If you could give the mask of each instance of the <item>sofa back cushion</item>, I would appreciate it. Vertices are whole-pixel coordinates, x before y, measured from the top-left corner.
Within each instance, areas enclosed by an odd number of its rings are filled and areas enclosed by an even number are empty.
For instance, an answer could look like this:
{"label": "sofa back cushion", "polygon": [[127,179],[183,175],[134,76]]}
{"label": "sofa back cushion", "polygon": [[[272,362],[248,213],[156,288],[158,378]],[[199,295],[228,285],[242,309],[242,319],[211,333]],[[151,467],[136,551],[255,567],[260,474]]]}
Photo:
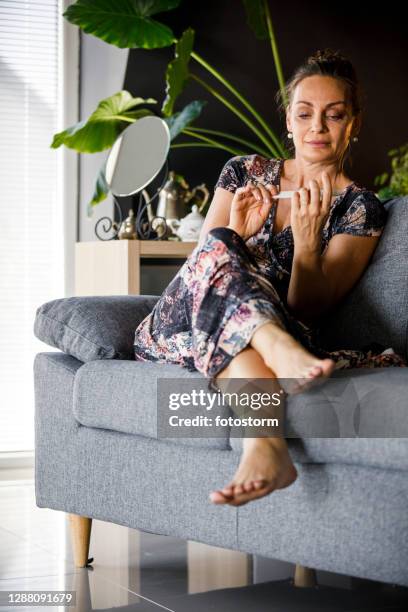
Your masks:
{"label": "sofa back cushion", "polygon": [[329,350],[350,348],[361,349],[374,342],[393,348],[395,352],[407,357],[408,301],[408,196],[401,196],[386,201],[384,205],[388,213],[386,225],[370,262],[363,275],[349,294],[328,314],[322,318],[317,336],[319,345]]}
{"label": "sofa back cushion", "polygon": [[102,359],[117,359],[134,360],[134,351],[133,346],[135,329],[142,320],[150,313],[159,297],[152,295],[120,295],[118,296],[81,296],[56,299],[43,304],[37,309],[34,325],[34,334],[42,341],[84,362]]}

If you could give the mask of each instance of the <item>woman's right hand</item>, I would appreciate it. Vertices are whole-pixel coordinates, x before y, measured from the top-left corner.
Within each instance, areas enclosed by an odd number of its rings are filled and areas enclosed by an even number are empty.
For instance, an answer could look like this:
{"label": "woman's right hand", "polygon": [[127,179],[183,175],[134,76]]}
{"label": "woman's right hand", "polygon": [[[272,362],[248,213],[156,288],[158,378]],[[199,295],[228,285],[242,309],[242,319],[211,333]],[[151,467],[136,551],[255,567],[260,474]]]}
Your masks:
{"label": "woman's right hand", "polygon": [[227,227],[237,232],[245,241],[258,232],[267,220],[272,205],[277,202],[273,200],[273,196],[278,194],[279,190],[278,186],[272,184],[265,186],[259,183],[256,186],[252,181],[248,181],[247,185],[236,190],[231,204],[230,217],[229,223]]}

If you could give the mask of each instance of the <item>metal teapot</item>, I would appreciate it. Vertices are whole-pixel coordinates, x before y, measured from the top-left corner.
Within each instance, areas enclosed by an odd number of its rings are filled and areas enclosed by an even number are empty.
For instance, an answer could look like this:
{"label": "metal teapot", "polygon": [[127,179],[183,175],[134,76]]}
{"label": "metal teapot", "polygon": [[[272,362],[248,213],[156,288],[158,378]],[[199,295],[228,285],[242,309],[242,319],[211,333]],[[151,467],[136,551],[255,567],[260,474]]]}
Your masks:
{"label": "metal teapot", "polygon": [[[193,198],[199,214],[203,209],[207,202],[209,197],[209,192],[204,183],[200,184],[190,190],[187,182],[183,179],[180,181],[175,179],[176,173],[173,171],[169,171],[169,178],[159,193],[159,201],[157,207],[156,215],[160,217],[164,217],[169,228],[168,235],[172,233],[177,235],[173,229],[173,225],[177,226],[179,221],[183,218],[190,212],[189,207],[190,202]],[[202,191],[202,197],[197,199],[197,193]]]}
{"label": "metal teapot", "polygon": [[129,215],[122,223],[119,230],[118,235],[118,239],[137,239],[137,234],[135,218],[133,209],[129,209]]}

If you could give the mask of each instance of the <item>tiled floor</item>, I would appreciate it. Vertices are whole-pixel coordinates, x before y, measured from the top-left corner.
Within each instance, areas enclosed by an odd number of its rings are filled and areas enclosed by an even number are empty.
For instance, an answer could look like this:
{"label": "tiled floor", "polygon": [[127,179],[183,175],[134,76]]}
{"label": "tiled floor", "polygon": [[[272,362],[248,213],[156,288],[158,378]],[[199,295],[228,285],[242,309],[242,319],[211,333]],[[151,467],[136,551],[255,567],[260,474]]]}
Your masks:
{"label": "tiled floor", "polygon": [[[350,611],[391,612],[408,609],[408,589],[358,580],[325,572],[318,572],[319,587],[308,589],[295,588],[292,584],[293,568],[291,564],[266,559],[174,538],[145,533],[97,520],[93,520],[90,553],[94,560],[89,568],[76,568],[73,562],[68,521],[65,513],[37,507],[35,503],[34,478],[32,471],[28,469],[21,480],[0,479],[0,591],[35,590],[64,590],[76,592],[76,606],[58,606],[59,610],[86,612],[92,610],[113,610],[143,612],[166,610],[177,612],[241,612],[303,612]],[[24,607],[0,606],[0,610],[51,610],[57,608],[48,606]]]}

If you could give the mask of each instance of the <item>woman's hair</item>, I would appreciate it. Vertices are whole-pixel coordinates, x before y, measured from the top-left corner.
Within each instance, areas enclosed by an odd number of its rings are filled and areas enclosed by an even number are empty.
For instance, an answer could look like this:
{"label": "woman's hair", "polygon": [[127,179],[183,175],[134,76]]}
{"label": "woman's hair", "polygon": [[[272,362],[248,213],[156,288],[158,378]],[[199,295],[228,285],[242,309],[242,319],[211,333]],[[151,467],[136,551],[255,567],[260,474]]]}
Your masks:
{"label": "woman's hair", "polygon": [[[306,59],[306,61],[297,68],[293,75],[284,87],[284,91],[280,90],[277,93],[275,98],[277,103],[279,112],[286,118],[286,112],[293,100],[295,89],[298,84],[305,78],[315,75],[328,76],[339,79],[346,85],[345,92],[348,101],[351,107],[353,118],[362,114],[363,99],[364,95],[355,70],[350,60],[340,53],[329,48],[323,50],[318,50]],[[340,161],[340,171],[343,171],[345,160],[350,156],[350,142]],[[292,154],[294,151],[293,140],[286,137],[287,144],[292,146]]]}

